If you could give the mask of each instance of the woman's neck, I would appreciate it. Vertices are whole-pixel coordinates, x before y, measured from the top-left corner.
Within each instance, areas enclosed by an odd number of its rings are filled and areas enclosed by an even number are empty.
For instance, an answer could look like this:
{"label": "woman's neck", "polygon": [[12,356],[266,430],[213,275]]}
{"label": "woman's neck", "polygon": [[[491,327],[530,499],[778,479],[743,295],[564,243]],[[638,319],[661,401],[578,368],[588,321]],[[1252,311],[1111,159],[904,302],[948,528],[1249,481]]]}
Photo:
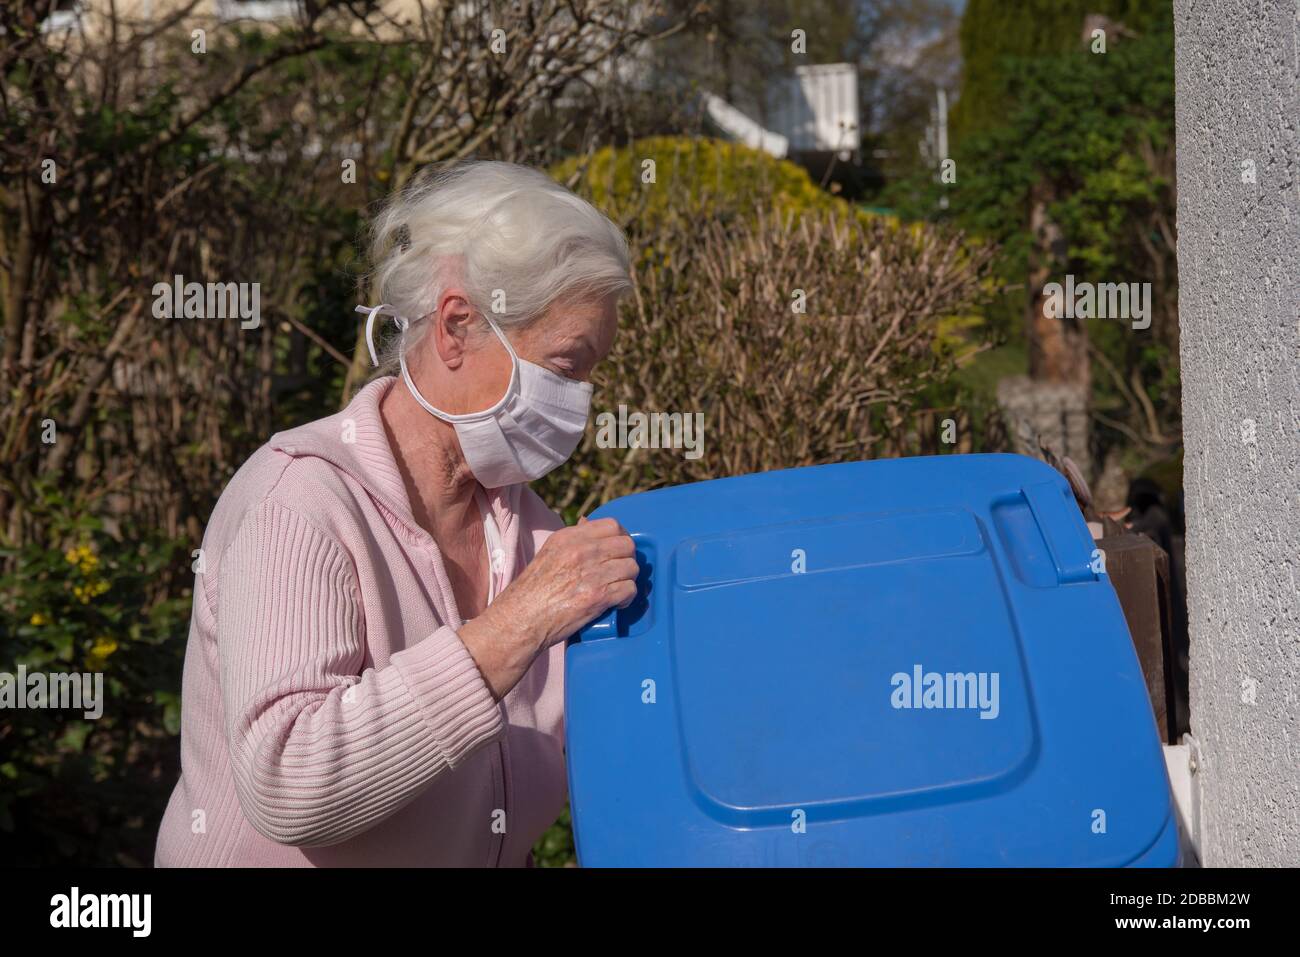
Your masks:
{"label": "woman's neck", "polygon": [[474,497],[478,484],[464,459],[453,426],[430,414],[416,402],[403,380],[399,377],[380,403],[380,413],[397,466],[402,476],[415,520],[439,542],[451,541],[467,524],[481,520]]}

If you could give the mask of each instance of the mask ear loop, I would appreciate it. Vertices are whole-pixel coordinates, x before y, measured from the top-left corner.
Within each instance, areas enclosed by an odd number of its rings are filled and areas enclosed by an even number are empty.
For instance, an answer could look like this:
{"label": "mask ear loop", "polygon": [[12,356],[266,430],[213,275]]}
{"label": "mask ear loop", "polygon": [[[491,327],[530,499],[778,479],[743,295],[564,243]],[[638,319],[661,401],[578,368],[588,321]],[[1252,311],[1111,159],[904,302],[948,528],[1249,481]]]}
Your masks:
{"label": "mask ear loop", "polygon": [[[414,399],[427,411],[439,418],[451,423],[469,422],[491,417],[504,406],[518,390],[520,360],[503,332],[491,318],[483,314],[490,326],[509,354],[512,366],[510,383],[501,398],[488,409],[478,412],[459,415],[453,415],[437,409],[425,400],[416,387],[407,369],[404,354],[404,339],[399,346],[399,359],[402,375]],[[365,334],[367,346],[373,365],[379,365],[374,344],[374,322],[376,315],[387,314],[392,316],[400,332],[404,333],[410,325],[410,320],[396,312],[391,304],[381,304],[376,306],[355,306],[355,312],[367,314]]]}
{"label": "mask ear loop", "polygon": [[492,318],[486,313],[480,313],[507,351],[512,360],[512,363],[517,367],[520,360],[504,332]]}
{"label": "mask ear loop", "polygon": [[400,332],[404,332],[409,325],[409,320],[397,313],[391,304],[381,304],[376,306],[356,306],[355,312],[367,314],[365,333],[367,348],[372,361],[372,365],[377,367],[379,364],[374,344],[374,322],[376,315],[385,313],[392,316]]}
{"label": "mask ear loop", "polygon": [[[374,322],[376,315],[387,313],[392,316],[399,331],[404,333],[409,326],[409,320],[395,311],[394,307],[389,304],[382,304],[374,306],[356,305],[355,312],[367,314],[365,329],[366,344],[374,367],[379,365],[374,344]],[[481,313],[496,336],[505,348],[512,361],[511,389],[515,385],[518,372],[519,358],[503,331],[489,315]]]}

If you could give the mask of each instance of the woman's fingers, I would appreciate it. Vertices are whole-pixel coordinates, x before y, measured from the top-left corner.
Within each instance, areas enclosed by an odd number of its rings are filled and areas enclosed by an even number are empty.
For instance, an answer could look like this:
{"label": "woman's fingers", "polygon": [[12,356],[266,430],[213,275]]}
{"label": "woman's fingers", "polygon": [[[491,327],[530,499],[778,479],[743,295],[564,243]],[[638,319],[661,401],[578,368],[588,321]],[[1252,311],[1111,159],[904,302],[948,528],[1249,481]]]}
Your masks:
{"label": "woman's fingers", "polygon": [[596,553],[599,560],[605,561],[618,559],[631,558],[635,555],[635,543],[629,536],[623,535],[602,539],[596,543]]}
{"label": "woman's fingers", "polygon": [[634,583],[639,573],[639,565],[635,558],[617,558],[604,563],[603,570],[608,582],[628,580]]}
{"label": "woman's fingers", "polygon": [[591,521],[585,521],[585,525],[593,533],[599,537],[606,537],[619,535],[626,536],[627,533],[616,519],[606,517]]}
{"label": "woman's fingers", "polygon": [[635,582],[624,579],[610,583],[607,587],[607,599],[610,603],[609,607],[626,608],[636,599],[637,589]]}

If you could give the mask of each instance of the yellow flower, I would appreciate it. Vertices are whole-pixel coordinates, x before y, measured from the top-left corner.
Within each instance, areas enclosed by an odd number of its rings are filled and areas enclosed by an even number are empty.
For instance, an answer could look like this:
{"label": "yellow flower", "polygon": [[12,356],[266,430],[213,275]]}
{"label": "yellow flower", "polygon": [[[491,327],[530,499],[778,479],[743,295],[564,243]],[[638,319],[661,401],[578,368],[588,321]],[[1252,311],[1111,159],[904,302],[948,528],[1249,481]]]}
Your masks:
{"label": "yellow flower", "polygon": [[48,623],[48,619],[41,613],[38,612],[31,615],[29,623],[33,626],[41,626]]}
{"label": "yellow flower", "polygon": [[97,655],[106,658],[117,650],[119,646],[115,639],[106,635],[101,635],[96,638],[91,649],[91,654]]}
{"label": "yellow flower", "polygon": [[63,554],[66,561],[70,564],[78,565],[82,574],[88,575],[98,566],[99,560],[93,549],[89,546],[84,544],[70,549]]}
{"label": "yellow flower", "polygon": [[84,585],[73,585],[73,594],[82,604],[87,604],[95,597],[107,592],[110,588],[109,582],[103,578],[89,581]]}
{"label": "yellow flower", "polygon": [[98,636],[86,658],[87,665],[91,671],[101,671],[109,658],[119,647],[117,642],[108,636]]}

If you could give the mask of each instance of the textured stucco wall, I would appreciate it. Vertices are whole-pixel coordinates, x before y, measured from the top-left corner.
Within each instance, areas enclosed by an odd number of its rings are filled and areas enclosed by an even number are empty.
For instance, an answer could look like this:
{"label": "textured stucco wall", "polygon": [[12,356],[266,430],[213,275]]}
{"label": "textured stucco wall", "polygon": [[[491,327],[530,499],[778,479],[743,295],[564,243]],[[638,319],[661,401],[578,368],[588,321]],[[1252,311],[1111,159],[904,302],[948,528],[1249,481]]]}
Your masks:
{"label": "textured stucco wall", "polygon": [[1300,0],[1176,0],[1178,251],[1184,419],[1192,727],[1201,751],[1194,786],[1199,790],[1201,853],[1207,865],[1300,865]]}

